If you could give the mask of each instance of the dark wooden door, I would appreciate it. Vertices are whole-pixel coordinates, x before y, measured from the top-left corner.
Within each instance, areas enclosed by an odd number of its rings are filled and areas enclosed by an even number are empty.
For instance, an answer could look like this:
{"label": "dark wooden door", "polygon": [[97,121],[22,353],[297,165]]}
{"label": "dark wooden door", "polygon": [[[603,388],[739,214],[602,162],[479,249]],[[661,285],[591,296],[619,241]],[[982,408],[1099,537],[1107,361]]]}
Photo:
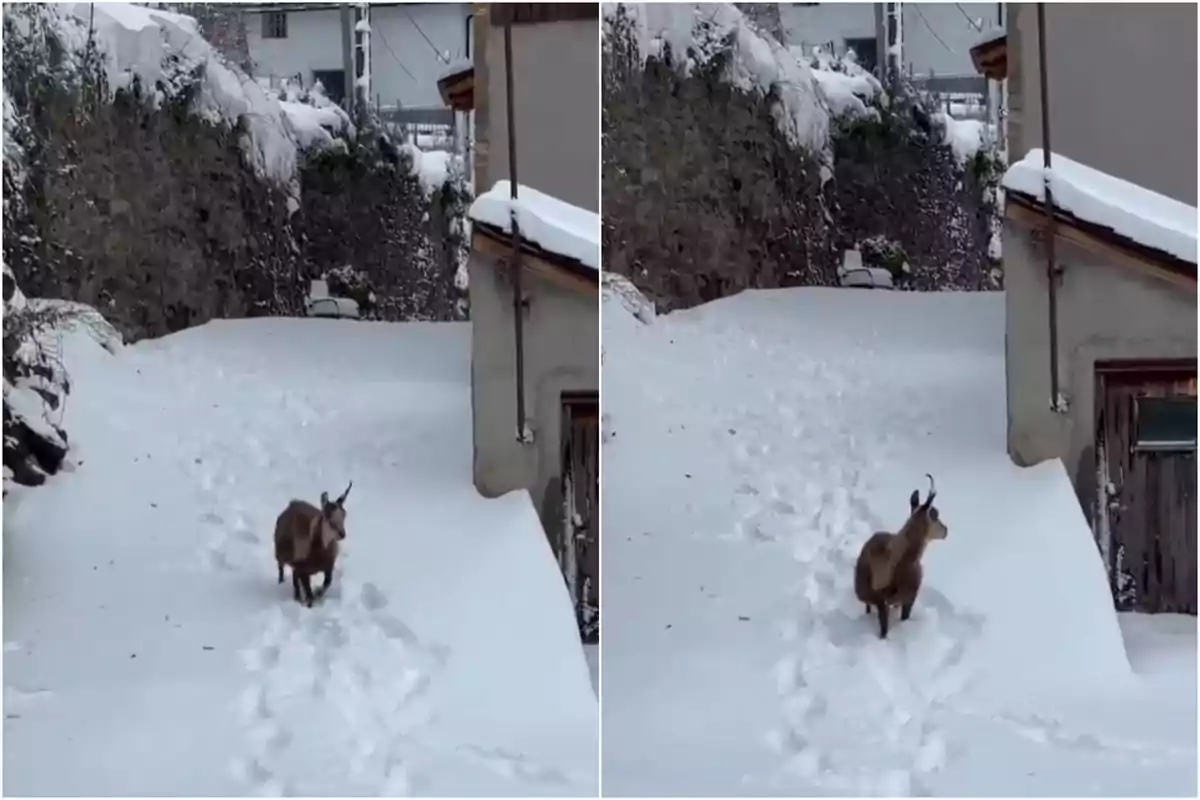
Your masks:
{"label": "dark wooden door", "polygon": [[582,640],[587,644],[598,644],[600,623],[599,610],[599,444],[600,440],[598,397],[592,394],[564,397],[562,429],[563,522],[561,538],[556,547],[559,562],[572,597]]}
{"label": "dark wooden door", "polygon": [[1142,369],[1114,370],[1100,373],[1098,403],[1100,413],[1097,450],[1099,494],[1105,507],[1096,516],[1097,538],[1106,561],[1118,610],[1197,614],[1197,541],[1196,382],[1194,370]]}

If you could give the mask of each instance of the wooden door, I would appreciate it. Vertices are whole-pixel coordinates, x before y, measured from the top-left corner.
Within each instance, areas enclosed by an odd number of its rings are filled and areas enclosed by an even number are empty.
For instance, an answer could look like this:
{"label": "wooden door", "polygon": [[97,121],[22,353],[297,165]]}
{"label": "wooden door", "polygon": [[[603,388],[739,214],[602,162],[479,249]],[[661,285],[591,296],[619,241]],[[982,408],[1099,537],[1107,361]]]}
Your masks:
{"label": "wooden door", "polygon": [[563,521],[561,538],[556,547],[559,562],[574,604],[581,637],[585,644],[596,644],[599,640],[599,490],[600,481],[599,460],[599,407],[597,394],[565,396],[563,405],[562,444]]}
{"label": "wooden door", "polygon": [[1142,366],[1135,368],[1111,367],[1100,373],[1098,383],[1097,479],[1101,506],[1095,516],[1097,539],[1106,562],[1117,608],[1125,611],[1197,613],[1197,537],[1196,386],[1195,369]]}

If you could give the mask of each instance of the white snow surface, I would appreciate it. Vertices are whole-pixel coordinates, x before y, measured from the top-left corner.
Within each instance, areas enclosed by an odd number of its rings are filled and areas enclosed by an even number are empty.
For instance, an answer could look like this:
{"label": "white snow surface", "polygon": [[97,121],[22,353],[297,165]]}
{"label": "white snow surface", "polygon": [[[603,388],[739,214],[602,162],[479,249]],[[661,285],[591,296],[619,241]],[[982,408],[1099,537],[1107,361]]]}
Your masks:
{"label": "white snow surface", "polygon": [[[536,243],[545,250],[579,262],[594,269],[599,269],[600,218],[598,214],[567,203],[523,184],[519,184],[515,205],[521,234],[523,238]],[[469,211],[470,219],[501,229],[507,233],[511,232],[512,213],[514,202],[511,197],[511,182],[507,179],[498,181],[490,190],[475,199]]]}
{"label": "white snow surface", "polygon": [[959,164],[963,165],[987,145],[992,136],[990,126],[985,121],[972,119],[958,119],[947,113],[942,113],[938,115],[944,127],[944,143],[950,146]]}
{"label": "white snow surface", "polygon": [[332,103],[320,106],[309,103],[290,101],[280,101],[279,105],[289,125],[290,130],[301,150],[329,148],[353,131],[354,127],[345,111]]}
{"label": "white snow surface", "polygon": [[774,88],[780,99],[773,111],[778,126],[790,143],[823,153],[829,144],[829,114],[822,102],[811,70],[805,62],[787,47],[759,33],[733,3],[603,3],[604,14],[611,17],[620,5],[635,22],[640,52],[643,58],[662,56],[665,45],[669,45],[676,63],[686,74],[707,60],[732,36],[732,51],[725,78],[735,87],[765,95]]}
{"label": "white snow surface", "polygon": [[[627,312],[628,300],[605,291],[602,319],[605,356],[604,522],[609,535],[604,550],[603,783],[606,796],[897,796],[1196,795],[1195,622],[1176,650],[1193,649],[1190,667],[1181,656],[1168,677],[1131,666],[1094,541],[1060,461],[1021,470],[1005,452],[1004,301],[1002,293],[908,293],[799,289],[749,292],[647,322]],[[853,595],[853,568],[860,546],[874,530],[896,530],[907,516],[909,492],[927,489],[926,472],[934,474],[948,539],[930,544],[920,596],[908,622],[895,619],[886,641]]]}
{"label": "white snow surface", "polygon": [[417,177],[426,195],[430,195],[446,184],[450,177],[455,161],[458,157],[451,153],[439,150],[423,150],[411,141],[400,145],[400,149],[405,152],[411,157],[413,174]]}
{"label": "white snow surface", "polygon": [[[221,321],[108,353],[82,331],[64,335],[64,351],[73,384],[66,422],[77,467],[36,489],[15,488],[4,508],[4,776],[6,793],[20,795],[200,796],[297,795],[596,796],[598,712],[569,597],[526,492],[485,500],[472,488],[469,368],[470,328],[465,324],[395,324],[295,319]],[[292,601],[290,580],[279,586],[271,547],[275,517],[293,496],[316,502],[322,490],[339,494],[351,479],[346,539],[330,594],[309,610]]]}
{"label": "white snow surface", "polygon": [[[836,117],[844,116],[857,117],[878,117],[877,111],[868,104],[887,100],[882,85],[875,77],[858,65],[852,57],[834,58],[822,49],[818,49],[813,58],[817,64],[810,69],[830,114]],[[799,60],[806,60],[801,47],[790,47],[790,52]]]}
{"label": "white snow surface", "polygon": [[[1116,233],[1145,246],[1157,249],[1194,264],[1197,260],[1197,208],[1090,167],[1057,153],[1052,153],[1050,183],[1055,206],[1082,220],[1111,229]],[[1008,169],[1003,179],[1003,188],[1043,200],[1045,195],[1044,151],[1036,147]]]}

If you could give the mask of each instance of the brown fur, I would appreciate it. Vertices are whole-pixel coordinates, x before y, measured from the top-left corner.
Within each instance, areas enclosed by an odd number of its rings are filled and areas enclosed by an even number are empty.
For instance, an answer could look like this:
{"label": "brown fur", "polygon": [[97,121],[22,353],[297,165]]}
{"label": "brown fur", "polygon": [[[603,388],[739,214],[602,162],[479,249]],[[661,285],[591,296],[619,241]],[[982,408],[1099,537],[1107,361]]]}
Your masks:
{"label": "brown fur", "polygon": [[279,583],[284,583],[284,565],[291,565],[295,600],[311,607],[314,599],[310,581],[313,574],[323,573],[324,581],[316,595],[323,596],[330,587],[339,550],[339,541],[345,538],[345,500],[350,490],[350,486],[336,501],[330,502],[327,493],[322,492],[320,509],[302,500],[292,500],[277,519],[274,538]]}
{"label": "brown fur", "polygon": [[855,567],[855,594],[866,607],[867,614],[874,607],[879,617],[880,638],[886,638],[888,631],[888,610],[892,605],[901,607],[901,620],[909,620],[923,577],[921,558],[929,541],[948,537],[948,529],[940,519],[938,509],[932,505],[936,490],[930,476],[931,489],[924,503],[920,503],[919,492],[915,490],[910,497],[910,516],[898,533],[876,532],[864,544]]}

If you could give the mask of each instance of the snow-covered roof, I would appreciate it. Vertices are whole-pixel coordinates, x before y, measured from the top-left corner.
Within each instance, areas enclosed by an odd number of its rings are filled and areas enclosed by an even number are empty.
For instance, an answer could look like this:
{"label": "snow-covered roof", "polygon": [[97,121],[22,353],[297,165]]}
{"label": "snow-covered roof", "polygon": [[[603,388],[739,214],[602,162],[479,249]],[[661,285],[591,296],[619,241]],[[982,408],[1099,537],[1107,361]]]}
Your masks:
{"label": "snow-covered roof", "polygon": [[[1106,228],[1142,246],[1161,251],[1194,265],[1197,261],[1197,211],[1195,207],[1079,163],[1053,152],[1050,185],[1055,206],[1082,221]],[[1003,179],[1004,189],[1045,201],[1044,151],[1037,147],[1008,169]]]}
{"label": "snow-covered roof", "polygon": [[537,244],[543,250],[580,263],[595,270],[599,269],[600,241],[600,219],[598,214],[575,206],[522,184],[518,184],[518,198],[514,201],[511,197],[511,182],[506,179],[499,181],[489,190],[474,201],[469,212],[471,220],[511,233],[512,210],[515,204],[520,232],[523,238]]}
{"label": "snow-covered roof", "polygon": [[472,59],[466,58],[462,58],[453,61],[446,66],[439,74],[437,79],[439,82],[449,77],[463,73],[473,69],[475,64]]}
{"label": "snow-covered roof", "polygon": [[1005,38],[1007,34],[1007,30],[1002,27],[993,27],[982,30],[969,49],[973,49],[996,42]]}

